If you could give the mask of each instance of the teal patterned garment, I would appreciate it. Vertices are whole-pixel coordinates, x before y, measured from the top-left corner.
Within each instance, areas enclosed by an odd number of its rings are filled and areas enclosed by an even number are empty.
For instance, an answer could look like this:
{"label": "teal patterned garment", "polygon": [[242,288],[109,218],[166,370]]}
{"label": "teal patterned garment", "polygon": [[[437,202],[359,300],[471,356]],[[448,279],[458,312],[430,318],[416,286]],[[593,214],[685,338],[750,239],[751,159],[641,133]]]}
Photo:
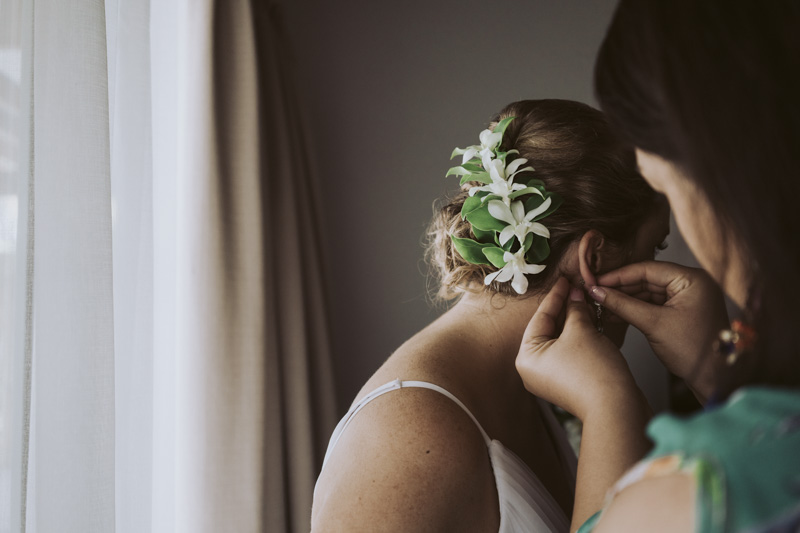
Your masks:
{"label": "teal patterned garment", "polygon": [[[647,432],[656,445],[645,459],[631,469],[610,491],[606,506],[616,493],[640,480],[682,472],[692,475],[697,483],[696,522],[695,532],[700,533],[758,532],[763,533],[795,533],[800,531],[800,390],[750,387],[736,391],[724,405],[687,418],[663,415],[653,419]],[[579,533],[591,532],[601,515],[599,511],[580,528]]]}

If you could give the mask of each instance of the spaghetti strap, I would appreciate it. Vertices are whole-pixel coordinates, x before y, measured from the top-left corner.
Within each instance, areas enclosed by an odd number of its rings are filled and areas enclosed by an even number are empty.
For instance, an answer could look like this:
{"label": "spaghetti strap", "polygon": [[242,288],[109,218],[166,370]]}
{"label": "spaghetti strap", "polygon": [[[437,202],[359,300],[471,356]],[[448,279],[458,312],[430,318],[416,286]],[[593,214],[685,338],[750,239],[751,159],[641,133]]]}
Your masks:
{"label": "spaghetti strap", "polygon": [[449,398],[460,407],[473,421],[479,430],[487,447],[491,444],[492,440],[485,431],[477,419],[466,406],[454,395],[445,389],[432,383],[421,381],[410,381],[401,381],[401,387],[409,387],[426,388],[441,393]]}
{"label": "spaghetti strap", "polygon": [[[342,434],[357,413],[371,401],[389,392],[403,388],[426,388],[437,392],[449,398],[468,414],[478,428],[487,446],[488,457],[493,474],[497,492],[500,518],[499,533],[539,532],[556,533],[569,531],[570,521],[558,503],[534,472],[512,451],[504,447],[500,441],[490,438],[475,417],[463,403],[451,393],[438,385],[423,381],[404,381],[397,379],[375,389],[353,404],[334,430],[323,464],[323,469]],[[551,441],[557,448],[563,446],[567,455],[573,452],[563,436],[560,441],[553,441],[553,436],[560,430],[554,416],[549,417],[545,416],[545,424],[554,424],[553,431],[544,432],[541,437]],[[573,484],[575,479],[572,472],[566,473]],[[315,502],[317,498],[318,482],[315,486]],[[414,480],[406,480],[413,487]],[[419,486],[420,490],[424,490],[425,486]],[[331,491],[331,485],[325,489]]]}
{"label": "spaghetti strap", "polygon": [[464,404],[460,400],[447,390],[435,384],[423,381],[404,381],[397,379],[379,387],[366,395],[353,405],[348,412],[341,420],[333,432],[327,452],[323,461],[322,469],[324,469],[330,455],[338,442],[339,439],[349,424],[357,413],[370,402],[386,393],[403,388],[424,388],[436,391],[451,399],[455,403],[471,418],[479,430],[487,447],[491,446],[492,440],[482,427],[476,418]]}

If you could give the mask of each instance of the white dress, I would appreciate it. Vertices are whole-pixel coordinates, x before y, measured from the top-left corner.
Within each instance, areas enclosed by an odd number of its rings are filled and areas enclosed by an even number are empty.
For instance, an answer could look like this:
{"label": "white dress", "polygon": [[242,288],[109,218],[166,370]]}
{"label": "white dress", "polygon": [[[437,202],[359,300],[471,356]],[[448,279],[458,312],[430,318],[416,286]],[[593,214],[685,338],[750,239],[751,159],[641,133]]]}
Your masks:
{"label": "white dress", "polygon": [[[323,464],[323,468],[343,432],[357,413],[372,400],[386,393],[406,387],[415,387],[431,389],[448,397],[463,409],[475,423],[482,435],[486,444],[496,483],[500,510],[500,533],[534,533],[565,532],[569,530],[570,521],[557,503],[534,473],[519,457],[497,440],[491,439],[465,405],[452,394],[438,385],[421,381],[402,381],[398,379],[376,389],[355,403],[341,420],[333,432]],[[544,438],[551,438],[566,468],[565,474],[574,486],[577,467],[577,459],[568,442],[565,434],[546,403],[540,400],[540,408],[549,434]]]}

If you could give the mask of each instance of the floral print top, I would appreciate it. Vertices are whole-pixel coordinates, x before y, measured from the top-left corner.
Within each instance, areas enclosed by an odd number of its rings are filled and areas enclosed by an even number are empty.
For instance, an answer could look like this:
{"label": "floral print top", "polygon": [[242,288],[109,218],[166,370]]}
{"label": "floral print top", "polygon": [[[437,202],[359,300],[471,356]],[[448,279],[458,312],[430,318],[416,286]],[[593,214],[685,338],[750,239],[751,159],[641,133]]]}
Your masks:
{"label": "floral print top", "polygon": [[[617,493],[639,481],[661,476],[682,473],[692,476],[697,486],[695,532],[700,533],[756,532],[761,533],[795,533],[800,531],[800,390],[754,387],[739,390],[723,405],[688,418],[663,415],[653,419],[647,432],[656,445],[650,454],[621,478],[607,495],[606,507]],[[590,532],[603,515],[601,510],[580,527],[579,533]]]}

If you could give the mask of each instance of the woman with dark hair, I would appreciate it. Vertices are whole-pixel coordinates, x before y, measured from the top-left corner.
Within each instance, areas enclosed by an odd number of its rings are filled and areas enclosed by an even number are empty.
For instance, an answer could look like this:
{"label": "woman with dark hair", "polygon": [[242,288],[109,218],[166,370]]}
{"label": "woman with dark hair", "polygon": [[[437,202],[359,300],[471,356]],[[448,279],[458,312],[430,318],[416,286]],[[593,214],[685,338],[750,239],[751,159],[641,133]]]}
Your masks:
{"label": "woman with dark hair", "polygon": [[[507,105],[480,136],[480,144],[453,152],[461,162],[448,173],[461,176],[461,190],[437,209],[429,229],[428,258],[440,282],[439,296],[455,302],[442,316],[399,347],[365,385],[332,436],[315,492],[312,516],[312,531],[567,532],[573,507],[576,458],[550,406],[528,393],[513,365],[525,327],[543,297],[560,277],[593,285],[597,276],[626,264],[652,259],[669,231],[667,203],[637,173],[633,151],[617,142],[601,112],[582,103],[559,100],[530,100]],[[595,333],[612,347],[620,346],[628,325],[597,312],[592,319]],[[635,440],[618,421],[618,413],[606,413],[606,429],[618,428],[626,443]],[[596,375],[617,376],[625,361],[611,361]],[[648,409],[641,401],[625,414],[644,421]]]}
{"label": "woman with dark hair", "polygon": [[[586,418],[577,485],[574,526],[592,516],[580,531],[646,532],[800,531],[800,356],[796,331],[800,318],[800,222],[796,204],[800,191],[800,3],[786,0],[769,1],[621,0],[601,48],[595,70],[596,94],[612,125],[636,151],[639,170],[655,190],[667,196],[679,228],[703,268],[741,310],[741,318],[720,331],[720,323],[727,317],[705,272],[656,261],[630,265],[599,277],[587,295],[644,332],[665,366],[686,380],[706,406],[705,411],[687,419],[658,416],[646,429],[655,446],[646,457],[615,482],[638,458],[618,436],[599,431],[593,417],[640,401],[625,372],[587,394],[566,382],[554,387],[556,377],[572,371],[571,379],[581,379],[620,355],[616,349],[598,339],[589,322],[583,295],[561,280],[541,303],[524,337],[516,365],[529,391]],[[566,300],[566,322],[561,333],[554,328]],[[627,435],[640,435],[638,419],[630,419]]]}

